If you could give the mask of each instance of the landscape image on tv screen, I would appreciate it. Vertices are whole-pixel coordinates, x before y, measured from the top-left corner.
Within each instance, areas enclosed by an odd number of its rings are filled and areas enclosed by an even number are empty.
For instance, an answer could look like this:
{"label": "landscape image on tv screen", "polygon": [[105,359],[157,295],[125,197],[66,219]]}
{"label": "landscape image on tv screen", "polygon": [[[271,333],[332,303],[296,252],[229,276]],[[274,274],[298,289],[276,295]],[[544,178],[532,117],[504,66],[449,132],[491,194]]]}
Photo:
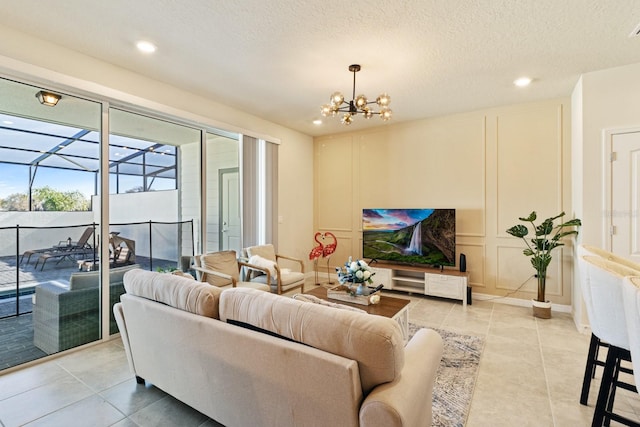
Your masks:
{"label": "landscape image on tv screen", "polygon": [[425,264],[433,266],[455,266],[455,209],[363,209],[363,258],[409,264]]}

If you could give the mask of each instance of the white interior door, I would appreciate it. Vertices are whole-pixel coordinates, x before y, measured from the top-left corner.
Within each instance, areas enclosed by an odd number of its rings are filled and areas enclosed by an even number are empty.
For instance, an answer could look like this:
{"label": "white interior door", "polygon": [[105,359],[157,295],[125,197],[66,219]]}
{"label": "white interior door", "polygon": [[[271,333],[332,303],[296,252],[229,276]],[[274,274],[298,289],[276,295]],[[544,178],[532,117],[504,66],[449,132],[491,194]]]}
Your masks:
{"label": "white interior door", "polygon": [[240,189],[239,172],[237,168],[232,169],[221,171],[221,194],[220,207],[221,211],[220,232],[220,250],[235,250],[239,256],[241,252],[241,226],[240,203]]}
{"label": "white interior door", "polygon": [[611,135],[611,203],[610,215],[611,219],[610,235],[611,239],[611,251],[635,262],[640,262],[640,222],[638,217],[640,193],[640,132],[629,132],[627,133],[619,133]]}

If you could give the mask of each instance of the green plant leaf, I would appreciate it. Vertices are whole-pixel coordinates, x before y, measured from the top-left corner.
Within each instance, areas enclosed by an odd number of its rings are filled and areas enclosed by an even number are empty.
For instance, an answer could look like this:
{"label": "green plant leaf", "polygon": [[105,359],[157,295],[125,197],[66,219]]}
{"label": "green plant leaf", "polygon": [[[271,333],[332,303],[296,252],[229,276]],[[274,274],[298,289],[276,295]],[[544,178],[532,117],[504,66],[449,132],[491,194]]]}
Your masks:
{"label": "green plant leaf", "polygon": [[543,222],[543,223],[536,227],[536,236],[541,236],[548,235],[554,230],[553,221],[550,217]]}
{"label": "green plant leaf", "polygon": [[[522,251],[525,256],[531,257],[530,261],[539,276],[544,277],[552,259],[551,252],[554,248],[565,245],[561,241],[562,238],[570,235],[579,234],[577,230],[564,231],[562,227],[578,227],[582,225],[581,220],[576,218],[554,226],[554,221],[564,216],[566,212],[561,212],[559,215],[545,219],[538,227],[534,222],[537,218],[537,214],[534,210],[528,217],[520,217],[519,220],[531,223],[535,237],[530,239],[524,237],[528,235],[529,229],[523,225],[518,225],[508,228],[507,233],[513,236],[521,238],[525,243],[527,247]],[[539,282],[538,297],[538,301],[545,301],[545,297],[544,280]]]}
{"label": "green plant leaf", "polygon": [[527,236],[529,231],[527,227],[523,225],[516,225],[505,231],[509,234],[515,237],[522,238],[525,236]]}
{"label": "green plant leaf", "polygon": [[553,249],[559,246],[564,246],[564,243],[553,241],[554,242],[550,242],[548,248],[547,247],[547,252],[549,252]]}
{"label": "green plant leaf", "polygon": [[566,231],[559,233],[555,236],[553,240],[558,240],[566,236],[576,234],[577,236],[578,232],[579,231],[573,230],[571,231]]}
{"label": "green plant leaf", "polygon": [[535,211],[534,211],[530,213],[528,217],[519,217],[519,220],[527,222],[532,222],[536,220],[537,219],[537,215]]}
{"label": "green plant leaf", "polygon": [[532,244],[536,249],[538,251],[545,251],[549,250],[550,242],[546,239],[531,239]]}
{"label": "green plant leaf", "polygon": [[539,273],[546,272],[547,268],[549,265],[552,259],[551,255],[547,253],[545,253],[535,256],[531,259],[531,263],[535,270]]}
{"label": "green plant leaf", "polygon": [[565,222],[559,225],[560,228],[565,227],[577,226],[581,226],[582,224],[581,220],[576,218]]}

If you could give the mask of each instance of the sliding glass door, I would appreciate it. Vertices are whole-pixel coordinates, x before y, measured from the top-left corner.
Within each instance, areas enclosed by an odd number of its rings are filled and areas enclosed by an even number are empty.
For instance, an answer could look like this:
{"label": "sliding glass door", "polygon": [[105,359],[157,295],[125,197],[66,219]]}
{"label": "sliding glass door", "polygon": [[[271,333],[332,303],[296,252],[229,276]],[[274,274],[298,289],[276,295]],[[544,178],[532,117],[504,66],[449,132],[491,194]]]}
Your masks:
{"label": "sliding glass door", "polygon": [[[0,78],[0,370],[99,340],[118,332],[111,309],[124,291],[122,277],[127,269],[138,267],[150,270],[168,271],[179,268],[188,271],[196,254],[231,249],[240,255],[243,247],[245,220],[243,214],[244,192],[249,187],[251,213],[257,213],[256,202],[263,206],[277,200],[272,192],[262,193],[260,181],[246,180],[245,165],[240,162],[240,134],[155,116],[112,105],[106,100],[90,100],[45,88]],[[43,104],[52,94],[59,96],[56,106]],[[251,171],[262,170],[259,164],[251,164]],[[251,222],[248,229],[255,229],[257,223]]]}
{"label": "sliding glass door", "polygon": [[207,131],[205,148],[206,156],[205,168],[206,172],[206,237],[205,252],[211,252],[225,250],[235,250],[237,254],[241,254],[241,206],[240,202],[241,186],[239,163],[239,144],[237,135],[229,134],[218,134]]}
{"label": "sliding glass door", "polygon": [[[101,103],[31,85],[0,78],[0,350],[0,370],[100,339],[99,305],[100,301],[99,275],[78,278],[78,263],[94,257],[97,249],[96,218],[92,210],[92,201],[98,194],[99,149],[101,133]],[[57,100],[56,104],[46,105],[49,98]]]}

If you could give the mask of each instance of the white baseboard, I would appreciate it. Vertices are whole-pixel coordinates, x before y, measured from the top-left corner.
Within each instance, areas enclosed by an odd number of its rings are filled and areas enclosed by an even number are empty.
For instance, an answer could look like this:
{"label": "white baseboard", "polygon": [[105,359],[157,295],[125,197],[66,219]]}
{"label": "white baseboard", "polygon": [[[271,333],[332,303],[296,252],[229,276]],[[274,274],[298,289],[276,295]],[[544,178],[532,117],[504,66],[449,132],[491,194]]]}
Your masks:
{"label": "white baseboard", "polygon": [[[531,300],[527,299],[521,299],[508,297],[504,297],[488,294],[477,293],[473,292],[472,295],[472,300],[485,301],[490,301],[497,303],[516,306],[527,307],[531,307]],[[552,303],[552,311],[567,313],[572,313],[572,307],[568,305]],[[326,281],[327,272],[320,272],[319,277],[321,282],[322,282],[323,275]],[[314,279],[314,271],[305,273],[305,276]],[[337,274],[330,274],[331,280],[337,282]]]}
{"label": "white baseboard", "polygon": [[[522,299],[507,297],[502,297],[494,295],[478,293],[472,293],[472,300],[485,301],[491,301],[495,303],[517,306],[527,307],[531,307],[531,300]],[[567,313],[572,313],[572,307],[568,305],[552,303],[552,311]]]}

